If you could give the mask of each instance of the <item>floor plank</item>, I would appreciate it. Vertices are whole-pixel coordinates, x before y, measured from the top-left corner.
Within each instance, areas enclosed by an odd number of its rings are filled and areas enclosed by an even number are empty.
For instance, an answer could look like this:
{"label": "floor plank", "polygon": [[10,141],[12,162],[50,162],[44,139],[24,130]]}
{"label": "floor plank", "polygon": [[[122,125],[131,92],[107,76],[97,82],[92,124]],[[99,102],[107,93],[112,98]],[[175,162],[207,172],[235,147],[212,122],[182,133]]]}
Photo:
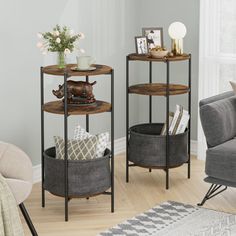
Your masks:
{"label": "floor plank", "polygon": [[[46,208],[41,208],[41,184],[35,184],[32,192],[25,204],[29,212],[37,230],[40,236],[79,236],[77,235],[90,236],[97,235],[98,233],[123,221],[155,206],[165,201],[170,200],[196,205],[202,198],[210,186],[203,181],[204,176],[204,162],[192,157],[192,168],[191,179],[187,179],[187,165],[174,169],[170,171],[170,189],[165,191],[165,175],[164,171],[154,169],[151,173],[146,169],[135,167],[130,169],[130,181],[127,185],[125,181],[125,159],[123,154],[115,157],[115,213],[110,213],[110,197],[102,195],[88,199],[74,199],[69,202],[69,222],[64,222],[64,199],[54,196],[49,193],[46,194]],[[227,212],[236,213],[236,190],[231,188],[215,198],[206,203],[204,207]],[[22,219],[26,235],[30,235],[29,230]]]}

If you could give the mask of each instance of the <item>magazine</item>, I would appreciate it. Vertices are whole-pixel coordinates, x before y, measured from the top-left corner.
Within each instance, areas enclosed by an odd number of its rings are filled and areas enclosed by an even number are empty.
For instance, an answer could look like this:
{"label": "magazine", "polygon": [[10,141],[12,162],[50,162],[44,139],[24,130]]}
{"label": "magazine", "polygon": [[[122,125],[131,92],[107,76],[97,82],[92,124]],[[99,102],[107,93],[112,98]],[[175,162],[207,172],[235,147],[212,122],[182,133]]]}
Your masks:
{"label": "magazine", "polygon": [[[187,128],[190,116],[189,115],[188,111],[184,110],[182,106],[180,105],[176,105],[176,109],[175,113],[171,112],[169,114],[169,135],[173,135],[178,134],[185,132],[186,127]],[[165,123],[161,131],[161,135],[166,135],[166,123]]]}
{"label": "magazine", "polygon": [[[172,121],[174,117],[174,112],[169,112],[169,128],[171,125]],[[166,135],[166,130],[167,126],[166,128],[166,123],[165,123],[162,128],[161,133],[161,135]]]}
{"label": "magazine", "polygon": [[180,121],[177,129],[175,134],[177,134],[184,133],[188,125],[189,119],[190,118],[189,113],[185,110],[184,110]]}

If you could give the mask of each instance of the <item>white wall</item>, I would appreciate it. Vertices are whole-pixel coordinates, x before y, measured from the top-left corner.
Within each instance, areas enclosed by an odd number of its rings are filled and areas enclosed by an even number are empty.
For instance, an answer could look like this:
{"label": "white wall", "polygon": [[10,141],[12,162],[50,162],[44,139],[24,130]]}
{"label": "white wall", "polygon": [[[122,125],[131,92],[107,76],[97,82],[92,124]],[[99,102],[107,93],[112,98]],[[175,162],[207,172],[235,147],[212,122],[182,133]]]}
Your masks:
{"label": "white wall", "polygon": [[[57,23],[70,26],[76,31],[83,31],[87,37],[81,44],[88,54],[93,56],[97,59],[97,63],[105,63],[115,68],[115,138],[125,137],[125,56],[129,53],[134,51],[134,36],[141,34],[141,26],[163,26],[166,30],[169,24],[180,17],[187,26],[189,31],[186,41],[186,50],[194,52],[194,80],[196,81],[197,33],[196,26],[198,22],[197,14],[198,10],[193,7],[198,6],[197,1],[189,0],[173,1],[147,0],[85,0],[52,0],[48,1],[44,0],[37,1],[27,0],[22,1],[18,0],[0,0],[1,5],[0,14],[0,64],[1,83],[0,90],[0,105],[1,109],[0,140],[15,144],[22,148],[31,158],[34,164],[40,163],[40,84],[39,69],[41,65],[55,64],[56,58],[52,55],[42,56],[36,47],[37,40],[36,33],[51,30]],[[45,113],[46,141],[46,147],[53,144],[53,135],[63,135],[63,117]],[[110,100],[109,80],[105,75],[95,79],[99,82],[95,87],[95,94],[97,99]],[[93,116],[91,120],[91,131],[95,133],[110,129],[109,114]],[[51,90],[56,88],[62,82],[62,78],[46,76],[45,81],[45,88],[46,100],[56,99],[51,95]],[[142,114],[146,110],[138,109],[137,97],[131,96],[131,125],[143,119]],[[84,126],[84,117],[70,117],[70,136],[78,121]],[[138,66],[132,65],[131,73],[133,73],[131,84],[138,80]],[[183,4],[180,11],[174,10],[176,5]],[[71,55],[68,61],[75,62],[75,55]],[[188,12],[184,7],[187,3]],[[197,91],[196,82],[193,83]],[[165,41],[168,38],[165,33]]]}
{"label": "white wall", "polygon": [[[198,69],[199,47],[199,1],[193,0],[177,0],[179,1],[167,0],[163,1],[159,0],[140,0],[139,9],[139,15],[144,16],[139,18],[139,22],[138,22],[141,34],[141,27],[151,27],[149,26],[163,27],[164,33],[164,44],[167,48],[171,49],[171,41],[168,32],[168,28],[171,23],[177,21],[183,22],[186,26],[187,30],[187,34],[184,40],[184,52],[193,54],[192,55],[192,120],[191,139],[197,140],[198,100]],[[186,62],[171,63],[170,77],[171,83],[188,84],[188,63]],[[162,96],[157,98],[153,98],[153,121],[162,122],[165,120],[165,115],[166,99]],[[153,66],[153,82],[166,82],[166,67],[164,63],[155,63]],[[139,97],[139,114],[140,122],[148,122],[148,98],[143,96],[144,97]],[[170,97],[171,109],[174,112],[176,104],[182,104],[187,108],[188,95],[179,95]],[[141,62],[139,68],[140,71],[137,79],[141,82],[148,82],[148,62],[145,66]]]}
{"label": "white wall", "polygon": [[[85,33],[86,38],[81,44],[88,54],[93,56],[97,59],[97,63],[105,63],[115,68],[115,119],[116,117],[115,134],[116,139],[125,135],[125,55],[133,49],[133,37],[136,33],[135,25],[136,23],[136,14],[134,1],[118,0],[62,0],[58,1],[54,0],[48,1],[44,0],[38,1],[26,0],[22,1],[16,0],[11,0],[5,1],[1,0],[0,20],[0,33],[1,37],[0,44],[0,60],[1,64],[0,69],[1,78],[0,95],[1,118],[0,129],[0,140],[13,143],[23,149],[31,158],[34,164],[40,163],[40,83],[39,70],[40,66],[55,63],[55,57],[51,55],[43,57],[36,47],[37,40],[36,33],[39,31],[49,31],[57,23],[70,26],[76,31],[81,31]],[[46,124],[46,146],[52,145],[53,141],[53,135],[63,135],[63,117],[49,114],[45,114]],[[107,76],[95,77],[98,82],[95,88],[95,94],[98,99],[110,100],[110,82]],[[107,114],[94,116],[91,120],[91,131],[95,133],[108,130],[110,129],[110,113],[105,113]],[[46,76],[45,81],[45,88],[46,100],[56,99],[51,95],[51,90],[56,87],[62,82],[62,78],[57,78],[50,76]],[[69,117],[71,134],[78,121],[84,126],[84,118],[80,117]],[[75,62],[75,55],[72,55],[68,60]],[[133,107],[133,119],[137,118],[137,114],[135,114],[135,107]]]}

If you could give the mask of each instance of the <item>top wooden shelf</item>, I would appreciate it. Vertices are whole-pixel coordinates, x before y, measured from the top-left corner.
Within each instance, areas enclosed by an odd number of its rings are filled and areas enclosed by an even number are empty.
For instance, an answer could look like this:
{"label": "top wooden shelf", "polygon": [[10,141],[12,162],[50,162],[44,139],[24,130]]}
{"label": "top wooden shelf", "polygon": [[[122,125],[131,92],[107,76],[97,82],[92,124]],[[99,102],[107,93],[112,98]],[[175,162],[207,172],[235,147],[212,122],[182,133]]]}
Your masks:
{"label": "top wooden shelf", "polygon": [[144,61],[150,61],[159,62],[174,61],[172,62],[178,61],[182,61],[189,60],[191,56],[190,54],[184,54],[180,56],[167,57],[159,58],[154,58],[149,55],[150,54],[145,55],[135,54],[137,53],[133,53],[128,55],[129,60]]}
{"label": "top wooden shelf", "polygon": [[77,66],[77,64],[68,64],[65,69],[60,69],[56,66],[58,65],[52,65],[44,67],[43,68],[43,73],[51,75],[64,76],[64,74],[66,71],[69,77],[76,76],[94,76],[98,75],[111,74],[112,70],[112,68],[108,66],[104,65],[97,65],[99,64],[91,65],[97,68],[95,69],[97,70],[89,71],[75,71],[71,70],[71,68]]}

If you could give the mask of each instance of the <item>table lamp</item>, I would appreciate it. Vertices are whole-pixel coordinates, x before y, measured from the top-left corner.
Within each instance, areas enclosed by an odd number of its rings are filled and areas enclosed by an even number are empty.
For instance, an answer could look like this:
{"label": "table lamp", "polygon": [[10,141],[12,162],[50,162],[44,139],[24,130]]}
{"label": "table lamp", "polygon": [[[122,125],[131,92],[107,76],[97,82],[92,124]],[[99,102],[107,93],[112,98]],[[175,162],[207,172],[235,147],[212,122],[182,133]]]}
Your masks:
{"label": "table lamp", "polygon": [[183,23],[179,22],[173,22],[169,27],[168,31],[170,38],[171,36],[172,42],[172,48],[171,50],[174,55],[183,55],[183,39],[185,36],[187,31],[185,25]]}

